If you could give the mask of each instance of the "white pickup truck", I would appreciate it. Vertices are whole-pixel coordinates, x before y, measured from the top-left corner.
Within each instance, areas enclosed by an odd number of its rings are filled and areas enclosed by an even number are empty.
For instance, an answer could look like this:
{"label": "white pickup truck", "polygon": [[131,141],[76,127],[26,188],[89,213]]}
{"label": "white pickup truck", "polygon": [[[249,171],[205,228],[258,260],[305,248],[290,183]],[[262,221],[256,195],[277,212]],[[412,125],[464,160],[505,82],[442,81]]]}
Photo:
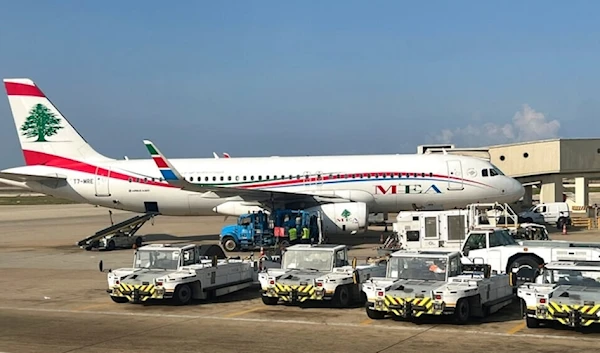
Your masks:
{"label": "white pickup truck", "polygon": [[550,262],[542,268],[540,275],[536,278],[535,283],[527,283],[519,287],[517,294],[521,301],[521,306],[528,328],[537,328],[542,323],[557,322],[570,327],[583,327],[600,323],[600,262],[570,261]]}
{"label": "white pickup truck", "polygon": [[424,315],[452,315],[458,323],[464,323],[474,316],[482,317],[495,312],[510,304],[515,297],[513,292],[512,273],[491,275],[491,268],[484,264],[461,264],[461,254],[457,251],[438,249],[424,249],[420,250],[401,250],[393,253],[388,261],[386,278],[371,278],[363,284],[363,290],[367,296],[366,314],[370,319],[382,319],[387,315],[407,319],[420,317]]}
{"label": "white pickup truck", "polygon": [[[149,300],[173,299],[177,304],[183,305],[190,303],[192,299],[205,299],[224,295],[248,287],[257,282],[259,267],[263,265],[273,267],[279,265],[273,262],[266,263],[251,259],[227,259],[220,246],[212,245],[178,244],[151,244],[136,249],[132,268],[109,269],[107,275],[108,287],[107,291],[114,302],[121,303],[140,303]],[[103,273],[103,265],[101,260],[99,267]]]}
{"label": "white pickup truck", "polygon": [[271,268],[259,273],[258,277],[261,285],[262,300],[265,305],[275,305],[280,301],[291,303],[300,303],[310,300],[332,300],[335,307],[347,307],[354,302],[364,300],[364,295],[361,291],[361,284],[373,276],[384,276],[386,269],[385,260],[363,265],[357,265],[354,259],[351,264],[348,260],[348,249],[346,245],[324,244],[315,245],[303,244],[289,246],[282,255],[281,268]]}
{"label": "white pickup truck", "polygon": [[546,263],[562,260],[591,261],[600,261],[600,243],[557,241],[516,240],[504,229],[487,229],[485,230],[474,230],[469,233],[461,249],[463,256],[463,263],[473,263],[479,261],[491,265],[492,270],[501,273],[508,273],[516,271],[519,284],[533,280],[538,268]]}

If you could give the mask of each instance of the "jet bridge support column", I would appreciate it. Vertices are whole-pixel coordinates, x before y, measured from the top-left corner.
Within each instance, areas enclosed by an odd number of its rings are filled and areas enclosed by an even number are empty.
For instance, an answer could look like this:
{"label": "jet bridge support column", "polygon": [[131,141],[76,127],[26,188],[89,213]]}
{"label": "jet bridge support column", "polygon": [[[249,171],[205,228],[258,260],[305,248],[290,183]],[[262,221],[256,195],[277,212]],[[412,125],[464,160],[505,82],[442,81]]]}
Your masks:
{"label": "jet bridge support column", "polygon": [[589,180],[585,177],[576,177],[575,180],[575,201],[578,206],[588,206],[589,202],[589,191],[588,184]]}
{"label": "jet bridge support column", "polygon": [[561,175],[552,175],[542,178],[541,183],[540,199],[540,203],[563,202],[563,183]]}
{"label": "jet bridge support column", "polygon": [[533,185],[526,185],[525,187],[524,185],[525,192],[523,198],[523,204],[527,206],[531,206],[533,202]]}

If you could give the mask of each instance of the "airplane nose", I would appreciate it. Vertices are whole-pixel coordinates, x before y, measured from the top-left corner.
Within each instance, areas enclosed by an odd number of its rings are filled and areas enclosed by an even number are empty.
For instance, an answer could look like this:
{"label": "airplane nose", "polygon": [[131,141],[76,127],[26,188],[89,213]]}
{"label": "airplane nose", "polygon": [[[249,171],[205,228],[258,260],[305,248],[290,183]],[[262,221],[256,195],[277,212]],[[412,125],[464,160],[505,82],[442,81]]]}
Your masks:
{"label": "airplane nose", "polygon": [[524,196],[525,192],[525,188],[523,186],[518,180],[514,179],[512,179],[512,183],[513,187],[512,187],[514,195],[519,199]]}

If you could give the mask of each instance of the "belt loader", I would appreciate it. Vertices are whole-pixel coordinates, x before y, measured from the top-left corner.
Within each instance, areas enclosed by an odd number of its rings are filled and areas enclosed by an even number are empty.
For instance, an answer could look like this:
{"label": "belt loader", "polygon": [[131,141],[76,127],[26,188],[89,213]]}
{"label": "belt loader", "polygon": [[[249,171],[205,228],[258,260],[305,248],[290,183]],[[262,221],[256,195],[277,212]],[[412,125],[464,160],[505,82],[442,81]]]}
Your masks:
{"label": "belt loader", "polygon": [[370,319],[382,319],[389,315],[396,318],[412,319],[427,315],[452,315],[457,323],[465,323],[473,316],[482,317],[495,312],[510,304],[515,297],[513,287],[515,273],[492,275],[490,266],[486,264],[461,264],[461,255],[459,251],[438,249],[417,249],[413,250],[401,250],[393,253],[387,262],[387,272],[385,277],[368,279],[362,287],[367,296],[366,313]]}
{"label": "belt loader", "polygon": [[528,328],[536,328],[544,323],[557,322],[568,327],[584,327],[600,323],[600,262],[594,261],[558,261],[547,264],[541,268],[541,272],[534,282],[521,285],[518,289],[517,294],[521,301],[521,307]]}
{"label": "belt loader", "polygon": [[361,291],[361,283],[372,277],[385,275],[385,258],[375,259],[370,263],[357,266],[355,258],[350,265],[348,261],[348,249],[345,245],[325,244],[314,245],[310,244],[301,244],[291,246],[284,250],[281,260],[281,268],[271,268],[258,274],[261,287],[262,300],[265,305],[275,305],[280,301],[291,303],[301,303],[310,300],[324,300],[333,301],[333,305],[337,307],[348,307],[354,302],[364,300],[364,295]]}
{"label": "belt loader", "polygon": [[[134,254],[134,262],[132,267],[109,270],[107,275],[108,285],[107,291],[114,302],[121,303],[142,303],[151,299],[156,300],[170,299],[181,305],[189,304],[192,299],[207,299],[223,295],[246,288],[257,282],[259,266],[265,266],[269,267],[278,266],[276,262],[264,261],[260,262],[253,260],[252,256],[248,259],[234,259],[226,258],[222,249],[216,245],[174,244],[153,244],[139,247]],[[101,260],[98,267],[103,271],[103,265]]]}

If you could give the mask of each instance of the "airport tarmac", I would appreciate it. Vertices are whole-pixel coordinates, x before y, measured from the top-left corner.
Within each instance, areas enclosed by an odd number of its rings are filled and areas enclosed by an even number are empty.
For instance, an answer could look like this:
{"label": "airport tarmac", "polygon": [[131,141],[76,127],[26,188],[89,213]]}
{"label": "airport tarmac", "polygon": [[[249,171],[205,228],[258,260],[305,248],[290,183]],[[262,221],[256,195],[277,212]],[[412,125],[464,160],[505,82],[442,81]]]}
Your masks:
{"label": "airport tarmac", "polygon": [[[212,302],[196,302],[189,306],[181,307],[162,304],[138,305],[112,303],[106,292],[106,274],[98,271],[98,261],[102,259],[107,269],[131,265],[133,250],[101,251],[85,251],[75,246],[75,242],[110,224],[107,210],[85,205],[48,205],[44,206],[0,206],[0,276],[6,288],[0,292],[0,352],[164,352],[271,352],[276,351],[299,352],[319,351],[330,352],[456,352],[460,351],[515,352],[583,352],[596,348],[600,343],[600,332],[580,332],[563,328],[527,329],[518,314],[518,303],[486,319],[463,326],[456,326],[444,320],[429,320],[417,324],[390,320],[373,321],[367,318],[363,308],[331,309],[319,304],[311,307],[264,306],[258,296],[257,287],[229,295]],[[219,229],[236,218],[212,217],[157,217],[153,226],[149,221],[139,232],[153,242],[176,242],[217,243]],[[352,249],[350,255],[362,259],[374,253],[381,231],[366,235],[348,236]],[[552,234],[553,238],[593,241],[600,238],[599,231],[571,232],[566,236]],[[114,222],[128,218],[129,213],[113,211]]]}

